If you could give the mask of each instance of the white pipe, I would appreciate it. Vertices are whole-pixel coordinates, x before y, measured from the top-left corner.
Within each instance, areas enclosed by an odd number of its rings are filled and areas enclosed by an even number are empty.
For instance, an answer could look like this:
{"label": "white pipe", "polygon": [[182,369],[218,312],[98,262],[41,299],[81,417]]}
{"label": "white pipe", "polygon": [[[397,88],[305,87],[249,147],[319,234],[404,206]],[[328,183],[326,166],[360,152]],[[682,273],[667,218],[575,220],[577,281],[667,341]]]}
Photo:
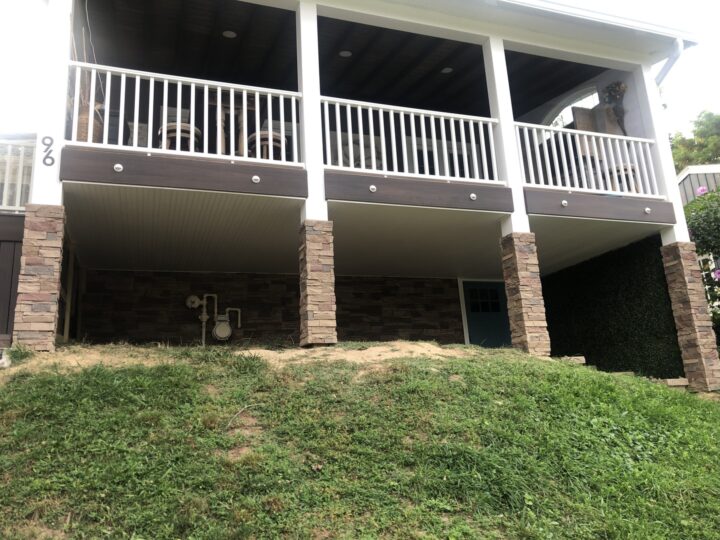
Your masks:
{"label": "white pipe", "polygon": [[675,50],[671,56],[670,56],[657,75],[655,81],[658,86],[662,83],[673,67],[682,54],[684,49],[684,41],[678,37],[675,41]]}
{"label": "white pipe", "polygon": [[229,316],[230,312],[237,312],[237,316],[238,320],[237,328],[241,328],[241,309],[239,308],[227,308],[225,312],[229,322]]}

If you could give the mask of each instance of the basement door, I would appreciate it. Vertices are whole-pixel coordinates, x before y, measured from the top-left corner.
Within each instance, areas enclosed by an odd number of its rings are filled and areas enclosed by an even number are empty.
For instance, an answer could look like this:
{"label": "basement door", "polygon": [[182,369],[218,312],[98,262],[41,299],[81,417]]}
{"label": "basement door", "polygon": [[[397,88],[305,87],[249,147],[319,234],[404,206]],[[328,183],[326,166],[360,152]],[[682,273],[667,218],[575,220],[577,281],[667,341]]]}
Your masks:
{"label": "basement door", "polygon": [[511,343],[510,329],[504,283],[464,281],[463,284],[465,308],[469,342],[473,344],[491,348],[509,347]]}
{"label": "basement door", "polygon": [[22,243],[20,242],[0,241],[0,348],[10,347],[13,328],[17,291],[18,276],[20,267],[20,259]]}

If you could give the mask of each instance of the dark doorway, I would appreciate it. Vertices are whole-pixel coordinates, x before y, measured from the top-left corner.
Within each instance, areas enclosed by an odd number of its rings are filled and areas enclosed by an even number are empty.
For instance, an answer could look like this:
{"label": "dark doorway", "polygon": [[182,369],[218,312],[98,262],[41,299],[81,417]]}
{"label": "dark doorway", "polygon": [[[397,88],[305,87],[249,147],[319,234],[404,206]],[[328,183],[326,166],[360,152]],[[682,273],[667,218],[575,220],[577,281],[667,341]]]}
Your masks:
{"label": "dark doorway", "polygon": [[511,345],[510,327],[508,318],[506,297],[503,283],[485,282],[464,282],[463,288],[469,343],[492,348],[507,347]]}

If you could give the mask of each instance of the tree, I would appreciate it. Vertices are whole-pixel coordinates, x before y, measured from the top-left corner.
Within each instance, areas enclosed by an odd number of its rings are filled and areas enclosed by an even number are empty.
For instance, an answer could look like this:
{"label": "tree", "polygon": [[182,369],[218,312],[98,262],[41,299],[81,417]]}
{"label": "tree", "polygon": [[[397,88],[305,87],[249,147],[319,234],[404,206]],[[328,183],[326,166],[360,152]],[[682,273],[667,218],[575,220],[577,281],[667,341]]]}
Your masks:
{"label": "tree", "polygon": [[672,139],[672,150],[676,168],[678,172],[690,165],[709,164],[720,163],[720,115],[705,111],[703,111],[694,122],[693,138],[685,138],[678,132]]}

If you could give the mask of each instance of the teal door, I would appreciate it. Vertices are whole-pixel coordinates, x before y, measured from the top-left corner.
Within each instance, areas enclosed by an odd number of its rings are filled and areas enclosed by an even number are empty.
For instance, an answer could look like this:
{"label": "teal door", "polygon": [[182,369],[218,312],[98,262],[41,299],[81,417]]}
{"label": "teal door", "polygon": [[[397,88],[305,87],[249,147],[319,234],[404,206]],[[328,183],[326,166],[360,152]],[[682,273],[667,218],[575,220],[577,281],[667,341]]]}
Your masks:
{"label": "teal door", "polygon": [[511,342],[509,321],[507,311],[507,305],[504,287],[504,283],[482,282],[464,282],[463,286],[468,333],[470,343],[486,347],[509,347]]}

